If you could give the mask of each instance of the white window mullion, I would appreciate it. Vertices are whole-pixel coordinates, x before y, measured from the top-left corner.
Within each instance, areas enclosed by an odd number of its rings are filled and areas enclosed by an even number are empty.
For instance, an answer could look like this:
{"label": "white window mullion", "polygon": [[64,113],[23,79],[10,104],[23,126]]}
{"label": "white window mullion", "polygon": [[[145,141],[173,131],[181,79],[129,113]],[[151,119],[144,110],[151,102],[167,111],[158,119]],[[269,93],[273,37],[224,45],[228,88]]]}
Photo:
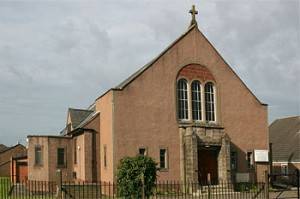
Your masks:
{"label": "white window mullion", "polygon": [[202,120],[205,121],[206,119],[205,110],[206,112],[205,101],[205,94],[204,85],[201,84],[200,87],[201,85],[201,91],[202,89],[201,95],[202,101],[201,102],[202,108],[201,112],[202,116]]}
{"label": "white window mullion", "polygon": [[188,95],[187,99],[188,103],[188,107],[187,105],[188,109],[188,116],[187,120],[191,120],[192,118],[192,110],[191,106],[192,108],[191,93],[191,88],[189,84],[188,85],[187,90],[189,91],[187,93]]}

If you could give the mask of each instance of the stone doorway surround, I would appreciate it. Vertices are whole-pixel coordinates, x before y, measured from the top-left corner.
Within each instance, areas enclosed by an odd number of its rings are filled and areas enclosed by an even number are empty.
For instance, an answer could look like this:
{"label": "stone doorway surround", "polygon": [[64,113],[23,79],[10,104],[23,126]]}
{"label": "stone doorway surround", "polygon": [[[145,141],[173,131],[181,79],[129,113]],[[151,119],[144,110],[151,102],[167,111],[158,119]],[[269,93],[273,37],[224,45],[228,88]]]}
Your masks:
{"label": "stone doorway surround", "polygon": [[222,127],[209,125],[179,125],[180,151],[180,166],[181,180],[185,182],[189,182],[190,181],[195,182],[199,182],[198,175],[198,148],[202,146],[213,147],[218,147],[220,148],[217,159],[218,169],[218,181],[229,182],[231,181],[230,166],[230,139]]}

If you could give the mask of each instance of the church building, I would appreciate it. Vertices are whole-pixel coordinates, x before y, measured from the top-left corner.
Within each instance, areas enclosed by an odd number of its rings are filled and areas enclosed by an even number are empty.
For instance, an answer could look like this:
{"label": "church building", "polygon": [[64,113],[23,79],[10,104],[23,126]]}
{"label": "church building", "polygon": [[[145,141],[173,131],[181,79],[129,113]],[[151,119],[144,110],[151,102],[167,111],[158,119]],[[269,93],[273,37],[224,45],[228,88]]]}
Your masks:
{"label": "church building", "polygon": [[55,179],[54,173],[58,169],[62,170],[64,180],[93,181],[100,181],[111,182],[115,181],[118,163],[124,156],[144,155],[152,157],[158,164],[158,180],[168,180],[201,182],[210,179],[214,182],[235,180],[242,181],[262,181],[264,172],[268,167],[268,160],[263,158],[255,159],[256,151],[268,151],[268,140],[267,105],[263,103],[254,95],[203,34],[199,29],[196,19],[197,12],[194,6],[191,10],[192,20],[187,30],[155,58],[121,83],[102,94],[95,101],[88,109],[69,109],[65,129],[58,135],[28,135],[28,164],[29,180],[47,180],[51,181]]}

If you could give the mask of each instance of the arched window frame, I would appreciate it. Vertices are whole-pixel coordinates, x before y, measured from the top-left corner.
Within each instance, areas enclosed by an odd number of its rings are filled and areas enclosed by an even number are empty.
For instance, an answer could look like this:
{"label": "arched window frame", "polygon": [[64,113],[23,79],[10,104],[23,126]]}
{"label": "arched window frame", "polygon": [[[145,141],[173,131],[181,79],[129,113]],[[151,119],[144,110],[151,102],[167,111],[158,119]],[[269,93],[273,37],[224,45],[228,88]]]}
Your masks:
{"label": "arched window frame", "polygon": [[[177,118],[181,121],[188,121],[190,118],[190,108],[189,110],[190,105],[188,104],[190,104],[189,99],[190,101],[189,83],[187,79],[182,77],[183,78],[179,78],[176,83],[176,87],[177,105]],[[180,93],[179,93],[181,89],[179,88],[181,80],[182,81],[184,81],[186,86],[185,91],[185,92],[185,94],[181,93],[181,94],[183,97],[184,98],[180,98]],[[184,91],[182,91],[180,92],[184,92]],[[186,96],[183,96],[184,95]]]}
{"label": "arched window frame", "polygon": [[[203,94],[203,86],[200,80],[196,79],[193,79],[191,82],[190,90],[191,106],[191,110],[192,120],[196,122],[204,121],[203,120],[203,99],[204,101]],[[195,84],[198,84],[198,87],[194,87]]]}
{"label": "arched window frame", "polygon": [[[205,109],[204,113],[205,117],[205,120],[210,123],[216,123],[217,121],[217,105],[216,107],[217,101],[216,94],[217,94],[216,90],[216,86],[215,82],[211,81],[207,81],[209,82],[205,82],[204,87],[203,94],[204,92],[204,99]],[[208,93],[207,94],[206,85],[211,84],[212,84],[212,92]],[[213,115],[212,113],[209,117],[208,112],[208,103],[210,103],[210,109],[211,111],[213,108]],[[210,94],[210,98],[213,100],[213,103],[211,103],[212,102],[206,99],[208,98],[207,95]],[[211,98],[211,94],[213,94],[213,97]],[[210,118],[213,117],[213,120]]]}

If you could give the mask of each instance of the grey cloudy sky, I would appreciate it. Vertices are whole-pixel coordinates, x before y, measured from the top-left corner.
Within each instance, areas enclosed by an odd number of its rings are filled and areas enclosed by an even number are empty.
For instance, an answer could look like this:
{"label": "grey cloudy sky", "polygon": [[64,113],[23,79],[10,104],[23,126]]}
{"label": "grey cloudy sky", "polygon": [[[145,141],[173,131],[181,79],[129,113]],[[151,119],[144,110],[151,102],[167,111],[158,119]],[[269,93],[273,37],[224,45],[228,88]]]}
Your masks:
{"label": "grey cloudy sky", "polygon": [[0,142],[8,145],[15,144],[18,140],[24,142],[27,134],[55,134],[65,126],[67,107],[85,108],[93,102],[97,96],[120,82],[154,57],[186,30],[190,20],[188,12],[192,4],[196,4],[199,14],[197,18],[200,29],[214,45],[224,58],[259,99],[269,105],[269,122],[276,118],[300,114],[300,26],[299,22],[300,14],[300,5],[298,0],[233,0],[163,0],[143,0],[135,1],[131,0],[67,1],[44,1],[40,0],[32,1],[8,1],[0,0]]}

